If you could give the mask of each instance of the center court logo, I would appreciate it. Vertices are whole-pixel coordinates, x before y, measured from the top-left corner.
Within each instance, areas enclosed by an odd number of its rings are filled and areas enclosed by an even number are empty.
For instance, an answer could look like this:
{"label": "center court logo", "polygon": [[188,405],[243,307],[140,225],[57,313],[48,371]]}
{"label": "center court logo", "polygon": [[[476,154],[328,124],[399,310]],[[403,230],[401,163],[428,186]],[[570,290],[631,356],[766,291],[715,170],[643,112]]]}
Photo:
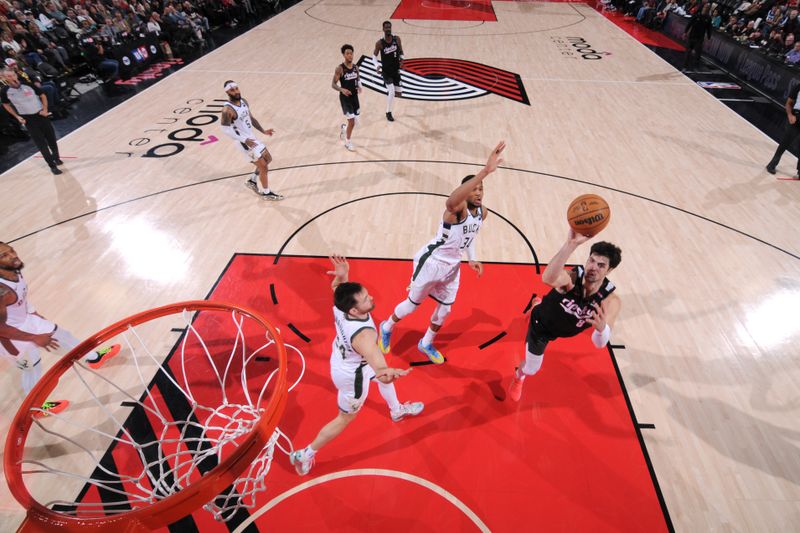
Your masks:
{"label": "center court logo", "polygon": [[[411,100],[445,101],[460,100],[484,96],[490,93],[507,98],[526,105],[530,105],[524,86],[519,75],[511,72],[474,62],[458,59],[436,58],[405,59],[401,70],[402,80],[402,97]],[[374,68],[372,59],[362,55],[358,62],[363,85],[375,91],[388,94],[382,76]]]}
{"label": "center court logo", "polygon": [[599,51],[589,43],[583,37],[568,37],[554,36],[550,38],[559,50],[561,55],[571,59],[594,60],[599,60],[611,55],[611,52]]}

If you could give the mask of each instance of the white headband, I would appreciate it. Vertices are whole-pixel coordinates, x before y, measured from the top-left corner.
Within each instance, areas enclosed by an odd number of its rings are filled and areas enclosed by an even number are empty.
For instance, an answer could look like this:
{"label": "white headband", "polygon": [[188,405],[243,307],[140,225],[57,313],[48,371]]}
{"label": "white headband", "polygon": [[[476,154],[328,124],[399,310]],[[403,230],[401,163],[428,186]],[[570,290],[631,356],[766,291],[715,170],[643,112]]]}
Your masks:
{"label": "white headband", "polygon": [[234,88],[238,88],[238,85],[234,82],[228,82],[224,87],[225,92]]}

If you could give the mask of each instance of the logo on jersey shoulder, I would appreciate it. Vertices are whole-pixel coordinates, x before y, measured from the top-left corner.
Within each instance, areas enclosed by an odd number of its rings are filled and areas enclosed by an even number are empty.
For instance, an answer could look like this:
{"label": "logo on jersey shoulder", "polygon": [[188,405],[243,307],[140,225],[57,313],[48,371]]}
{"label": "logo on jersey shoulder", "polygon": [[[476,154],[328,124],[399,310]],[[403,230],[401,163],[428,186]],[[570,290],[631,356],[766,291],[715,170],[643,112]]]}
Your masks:
{"label": "logo on jersey shoulder", "polygon": [[[415,100],[444,101],[462,100],[484,96],[490,93],[530,106],[525,88],[519,75],[511,72],[487,65],[459,59],[437,58],[404,59],[401,74],[402,98]],[[358,62],[363,85],[371,89],[384,94],[388,93],[382,77],[375,69],[372,58],[362,55]]]}

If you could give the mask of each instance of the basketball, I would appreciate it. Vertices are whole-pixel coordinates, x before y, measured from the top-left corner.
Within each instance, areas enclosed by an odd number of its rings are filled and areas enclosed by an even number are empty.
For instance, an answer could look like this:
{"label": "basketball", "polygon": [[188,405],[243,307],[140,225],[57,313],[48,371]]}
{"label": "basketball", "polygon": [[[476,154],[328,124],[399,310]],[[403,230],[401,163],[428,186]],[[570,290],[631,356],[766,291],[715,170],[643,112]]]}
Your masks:
{"label": "basketball", "polygon": [[600,196],[593,194],[587,194],[576,197],[570,204],[568,208],[567,216],[570,227],[576,232],[590,237],[596,235],[606,227],[610,220],[610,209],[608,203]]}

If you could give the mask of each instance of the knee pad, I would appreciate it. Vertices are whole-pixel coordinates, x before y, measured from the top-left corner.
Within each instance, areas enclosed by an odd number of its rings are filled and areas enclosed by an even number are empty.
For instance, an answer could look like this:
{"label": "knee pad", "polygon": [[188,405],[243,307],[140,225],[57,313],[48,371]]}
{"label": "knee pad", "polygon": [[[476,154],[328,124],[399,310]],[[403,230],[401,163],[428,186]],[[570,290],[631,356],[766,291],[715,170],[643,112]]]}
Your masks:
{"label": "knee pad", "polygon": [[442,325],[444,321],[451,311],[451,307],[450,305],[438,303],[431,317],[431,323],[438,325]]}

